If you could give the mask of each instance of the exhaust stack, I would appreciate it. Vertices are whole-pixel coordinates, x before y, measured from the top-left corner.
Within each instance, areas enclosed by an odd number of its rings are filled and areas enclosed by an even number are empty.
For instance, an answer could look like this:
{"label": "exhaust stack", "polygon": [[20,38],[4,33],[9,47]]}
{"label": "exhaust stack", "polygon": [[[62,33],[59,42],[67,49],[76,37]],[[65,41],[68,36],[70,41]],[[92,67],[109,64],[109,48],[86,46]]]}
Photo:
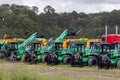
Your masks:
{"label": "exhaust stack", "polygon": [[116,34],[118,34],[118,26],[116,24]]}
{"label": "exhaust stack", "polygon": [[108,33],[107,30],[108,28],[106,24],[105,29],[105,42],[107,42],[107,37]]}

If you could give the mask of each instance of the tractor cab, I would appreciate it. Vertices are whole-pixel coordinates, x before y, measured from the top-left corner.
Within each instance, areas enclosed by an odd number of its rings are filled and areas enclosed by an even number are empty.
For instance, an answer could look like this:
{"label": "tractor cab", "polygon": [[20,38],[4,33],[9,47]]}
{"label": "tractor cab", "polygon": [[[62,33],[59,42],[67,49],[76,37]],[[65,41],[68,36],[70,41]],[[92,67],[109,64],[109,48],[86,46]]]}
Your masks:
{"label": "tractor cab", "polygon": [[84,51],[85,47],[85,44],[78,42],[69,42],[67,47],[67,51],[66,54],[73,53],[80,52]]}
{"label": "tractor cab", "polygon": [[91,42],[90,44],[90,48],[93,49],[99,49],[101,43],[99,42]]}
{"label": "tractor cab", "polygon": [[120,51],[120,42],[117,42],[112,45],[113,47],[113,49],[118,50]]}
{"label": "tractor cab", "polygon": [[55,42],[54,45],[54,50],[59,51],[59,50],[63,50],[63,43],[61,42]]}
{"label": "tractor cab", "polygon": [[[62,50],[63,48],[63,43],[61,42],[53,42],[51,43],[52,47],[50,50],[48,50],[46,49],[45,53],[49,53],[58,52]],[[47,47],[46,46],[46,48],[47,48]]]}
{"label": "tractor cab", "polygon": [[4,43],[2,47],[1,46],[1,51],[14,51],[18,50],[18,45],[21,43],[19,42],[7,42],[9,43]]}
{"label": "tractor cab", "polygon": [[101,43],[101,47],[102,51],[101,54],[110,54],[112,47],[111,45],[107,43],[103,43],[102,45]]}
{"label": "tractor cab", "polygon": [[40,42],[30,42],[32,43],[28,43],[25,47],[25,51],[36,51],[40,49],[42,45],[42,43]]}
{"label": "tractor cab", "polygon": [[12,43],[7,43],[6,47],[7,46],[6,48],[10,51],[13,51],[18,49],[18,43],[16,42],[10,42]]}
{"label": "tractor cab", "polygon": [[92,44],[91,42],[90,49],[90,53],[93,54],[100,53],[100,44],[102,43],[97,42],[93,42]]}

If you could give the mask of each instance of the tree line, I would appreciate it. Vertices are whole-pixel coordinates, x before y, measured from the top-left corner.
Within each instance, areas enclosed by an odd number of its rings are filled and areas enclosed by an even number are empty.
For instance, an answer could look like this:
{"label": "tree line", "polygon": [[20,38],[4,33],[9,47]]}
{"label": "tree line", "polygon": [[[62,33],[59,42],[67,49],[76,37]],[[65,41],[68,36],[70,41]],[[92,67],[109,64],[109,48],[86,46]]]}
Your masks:
{"label": "tree line", "polygon": [[116,24],[119,28],[120,24],[120,10],[114,10],[110,12],[88,13],[82,12],[79,13],[75,11],[69,12],[56,13],[54,8],[48,5],[43,9],[44,12],[39,14],[38,7],[34,6],[32,7],[20,5],[13,4],[11,5],[7,4],[3,4],[1,5],[0,6],[0,38],[4,38],[2,37],[6,34],[10,37],[21,37],[26,38],[35,32],[38,32],[40,36],[44,36],[45,38],[56,37],[60,35],[64,29],[68,28],[72,28],[74,30],[78,30],[82,29],[80,33],[77,36],[78,38],[83,37],[93,38],[97,38],[104,34],[104,28],[106,24],[108,27],[108,33],[115,33],[115,28]]}

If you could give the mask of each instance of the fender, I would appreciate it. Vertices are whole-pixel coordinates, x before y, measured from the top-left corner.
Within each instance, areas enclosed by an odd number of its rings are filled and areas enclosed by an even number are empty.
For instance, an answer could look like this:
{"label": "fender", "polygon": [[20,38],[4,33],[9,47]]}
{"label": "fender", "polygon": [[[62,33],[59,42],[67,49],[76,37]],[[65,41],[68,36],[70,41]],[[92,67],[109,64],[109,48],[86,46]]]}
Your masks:
{"label": "fender", "polygon": [[73,53],[68,53],[64,54],[67,56],[71,56],[71,57],[75,54]]}

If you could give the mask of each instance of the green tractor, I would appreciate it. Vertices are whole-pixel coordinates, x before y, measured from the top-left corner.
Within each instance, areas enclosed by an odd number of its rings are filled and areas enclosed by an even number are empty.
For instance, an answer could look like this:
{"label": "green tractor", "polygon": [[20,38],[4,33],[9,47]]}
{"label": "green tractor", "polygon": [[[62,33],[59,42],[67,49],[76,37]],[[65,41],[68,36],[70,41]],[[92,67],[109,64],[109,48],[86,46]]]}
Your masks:
{"label": "green tractor", "polygon": [[99,51],[99,53],[95,55],[95,54],[90,55],[92,56],[92,59],[96,59],[96,60],[98,67],[99,68],[103,68],[107,69],[115,67],[120,68],[120,56],[119,51],[117,48],[116,50],[114,46],[113,48],[113,45],[106,43],[101,43],[99,49],[98,53]]}
{"label": "green tractor", "polygon": [[61,42],[54,42],[52,43],[53,47],[51,50],[45,52],[46,58],[46,60],[44,60],[48,63],[46,64],[51,64],[55,65],[60,63],[61,61],[62,63],[65,56],[64,51],[66,50],[62,47],[63,43]]}
{"label": "green tractor", "polygon": [[94,42],[90,44],[90,48],[89,49],[90,53],[89,57],[90,55],[88,62],[88,66],[97,66],[98,64],[97,56],[98,56],[101,51],[101,43],[99,42]]}
{"label": "green tractor", "polygon": [[[31,42],[27,44],[25,48],[24,55],[22,60],[26,62],[30,62],[30,64],[35,64],[39,62],[42,60],[42,56],[44,56],[44,52],[43,52],[45,48],[44,47],[43,45],[42,42],[38,41]],[[24,60],[23,60],[24,59]]]}
{"label": "green tractor", "polygon": [[[44,52],[46,47],[42,41],[36,41],[38,40],[31,42],[26,45],[25,48],[24,54],[22,60],[22,61],[27,62],[29,62],[31,64],[36,64],[42,61],[45,62],[44,59]],[[50,38],[47,42],[47,46],[51,45],[52,41],[52,38]]]}
{"label": "green tractor", "polygon": [[7,42],[9,43],[4,43],[2,47],[1,48],[0,53],[1,51],[1,57],[7,59],[9,61],[13,61],[17,59],[15,53],[16,53],[18,49],[18,45],[22,43],[18,42]]}
{"label": "green tractor", "polygon": [[[101,44],[101,49],[102,49],[101,53],[98,55],[98,68],[106,68],[106,69],[109,69],[111,66],[113,64],[111,62],[112,61],[112,58],[114,59],[113,57],[115,56],[110,56],[115,53],[110,52],[112,51],[112,46],[109,44],[108,43],[103,43],[103,44]],[[116,54],[116,53],[115,54]]]}
{"label": "green tractor", "polygon": [[35,39],[37,36],[37,32],[32,35],[27,39],[23,42],[19,41],[15,42],[12,42],[4,43],[0,51],[6,58],[7,60],[12,61],[21,60],[22,57],[24,52],[25,45],[30,42],[34,40],[35,40]]}
{"label": "green tractor", "polygon": [[[101,44],[99,42],[96,43],[96,42],[92,42],[89,48],[88,47],[86,47],[85,43],[77,42],[77,45],[76,42],[73,42],[69,44],[67,49],[68,49],[68,52],[67,53],[69,52],[69,53],[71,53],[73,54],[77,52],[74,49],[75,49],[81,46],[82,48],[81,49],[82,49],[82,54],[81,53],[82,65],[89,65],[89,66],[97,65],[97,59],[93,57],[90,56],[94,54],[94,55],[97,55],[98,54],[97,52],[99,52],[99,50],[98,50],[99,48],[98,48],[98,45]],[[68,64],[71,63],[71,57],[70,56],[66,56],[64,60],[64,64]],[[69,47],[69,46],[74,45],[72,50],[72,47]],[[76,44],[76,47],[75,44]],[[79,46],[78,46],[79,45]],[[98,48],[98,49],[97,49]],[[73,51],[72,51],[73,50]]]}
{"label": "green tractor", "polygon": [[75,33],[75,32],[69,29],[66,29],[56,40],[45,49],[44,54],[44,61],[48,63],[46,64],[57,64],[62,61],[63,61],[64,57],[64,49],[62,47],[62,43],[65,38],[65,36],[72,36],[73,35],[74,37]]}
{"label": "green tractor", "polygon": [[67,64],[71,64],[71,66],[83,66],[83,58],[85,51],[85,44],[78,42],[69,42],[68,45],[67,50],[65,54],[64,63]]}

